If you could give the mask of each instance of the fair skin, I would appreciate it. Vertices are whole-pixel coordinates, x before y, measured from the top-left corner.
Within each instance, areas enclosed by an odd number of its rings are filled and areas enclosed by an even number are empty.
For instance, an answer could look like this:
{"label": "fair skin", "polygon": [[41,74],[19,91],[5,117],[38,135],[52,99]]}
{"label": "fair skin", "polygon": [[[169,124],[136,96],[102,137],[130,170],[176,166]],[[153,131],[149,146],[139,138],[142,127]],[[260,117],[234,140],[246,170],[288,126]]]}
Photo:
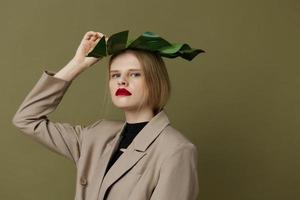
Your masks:
{"label": "fair skin", "polygon": [[[143,96],[143,92],[147,92],[146,88],[145,79],[144,75],[142,71],[141,65],[136,57],[131,52],[127,52],[116,57],[113,61],[110,67],[110,74],[109,85],[112,101],[116,107],[121,109],[124,111],[126,122],[131,123],[137,123],[146,121],[150,121],[154,115],[152,110],[150,106],[143,105],[139,110],[138,108],[141,100]],[[105,34],[99,32],[89,31],[84,36],[73,58],[60,70],[53,76],[66,81],[72,81],[80,74],[87,69],[92,66],[96,63],[102,59],[91,57],[85,57],[96,45]],[[118,88],[124,88],[128,90],[131,94],[130,96],[116,96],[115,93]],[[134,69],[136,71],[131,71]]]}
{"label": "fair skin", "polygon": [[[138,108],[139,104],[140,104],[144,94],[147,95],[147,92],[144,74],[142,70],[142,67],[138,60],[133,53],[127,52],[116,57],[111,64],[110,69],[110,73],[109,86],[111,94],[112,100],[115,106],[125,111],[126,121],[130,123],[135,123],[139,122],[148,121],[153,117],[153,112],[150,106],[142,106],[140,110]],[[120,88],[124,88],[132,94],[128,96],[115,95],[116,91]]]}

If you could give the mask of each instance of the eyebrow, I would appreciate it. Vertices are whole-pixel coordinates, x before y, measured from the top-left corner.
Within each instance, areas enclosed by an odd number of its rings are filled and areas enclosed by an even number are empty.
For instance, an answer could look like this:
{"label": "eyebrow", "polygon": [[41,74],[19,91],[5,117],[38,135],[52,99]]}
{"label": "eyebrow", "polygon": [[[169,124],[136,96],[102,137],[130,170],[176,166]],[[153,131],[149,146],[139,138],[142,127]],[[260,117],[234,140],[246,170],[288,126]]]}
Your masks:
{"label": "eyebrow", "polygon": [[[141,71],[141,69],[130,69],[127,71]],[[110,73],[115,72],[119,72],[119,70],[110,70]]]}

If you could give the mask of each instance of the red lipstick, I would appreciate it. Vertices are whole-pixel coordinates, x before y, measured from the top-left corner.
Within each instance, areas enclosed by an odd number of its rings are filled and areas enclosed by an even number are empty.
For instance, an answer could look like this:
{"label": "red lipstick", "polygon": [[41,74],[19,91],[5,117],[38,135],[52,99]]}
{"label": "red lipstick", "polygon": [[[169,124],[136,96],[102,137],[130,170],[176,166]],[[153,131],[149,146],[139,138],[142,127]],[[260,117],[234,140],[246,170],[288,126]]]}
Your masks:
{"label": "red lipstick", "polygon": [[116,92],[115,94],[116,96],[123,95],[128,96],[132,94],[127,90],[124,88],[119,88]]}

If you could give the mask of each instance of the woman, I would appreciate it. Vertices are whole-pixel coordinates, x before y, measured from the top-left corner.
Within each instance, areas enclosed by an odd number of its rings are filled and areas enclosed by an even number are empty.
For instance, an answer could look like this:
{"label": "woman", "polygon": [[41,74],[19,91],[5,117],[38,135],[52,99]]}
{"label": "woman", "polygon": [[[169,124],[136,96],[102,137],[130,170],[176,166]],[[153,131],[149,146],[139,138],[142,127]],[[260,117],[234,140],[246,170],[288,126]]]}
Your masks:
{"label": "woman", "polygon": [[74,161],[77,168],[76,189],[75,200],[157,200],[195,200],[198,194],[197,159],[197,147],[170,125],[167,115],[163,109],[170,94],[170,85],[167,70],[161,57],[155,53],[139,50],[133,50],[127,49],[111,56],[109,64],[109,86],[112,100],[115,106],[124,111],[125,121],[118,121],[101,119],[87,126],[76,125],[54,122],[49,120],[47,115],[55,110],[73,80],[82,72],[101,59],[86,56],[105,35],[99,32],[89,31],[84,36],[74,56],[68,64],[56,73],[45,71],[40,79],[24,100],[13,119],[14,125],[50,149]]}

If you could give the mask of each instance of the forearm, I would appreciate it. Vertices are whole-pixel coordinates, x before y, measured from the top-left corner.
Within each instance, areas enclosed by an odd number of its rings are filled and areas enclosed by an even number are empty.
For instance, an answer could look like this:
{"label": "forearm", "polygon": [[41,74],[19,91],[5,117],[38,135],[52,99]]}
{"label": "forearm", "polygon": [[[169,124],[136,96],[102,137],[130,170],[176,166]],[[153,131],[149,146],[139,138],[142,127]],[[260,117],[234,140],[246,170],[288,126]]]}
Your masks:
{"label": "forearm", "polygon": [[40,79],[26,97],[15,114],[12,120],[12,123],[23,132],[29,135],[52,150],[76,162],[77,162],[80,156],[80,152],[82,140],[82,136],[85,129],[84,126],[78,125],[72,125],[68,123],[54,122],[48,119],[48,115],[56,109],[74,78],[86,69],[96,63],[99,59],[85,56],[96,44],[99,39],[95,32],[90,31],[86,33],[80,45],[77,50],[76,55],[59,71],[57,73],[45,71]]}
{"label": "forearm", "polygon": [[54,77],[67,81],[71,81],[75,79],[78,75],[84,71],[86,69],[83,67],[79,65],[81,64],[77,64],[72,58],[72,61],[71,59],[67,65],[66,65],[55,74]]}
{"label": "forearm", "polygon": [[40,79],[26,97],[25,99],[14,116],[12,121],[15,126],[20,130],[55,152],[59,153],[67,158],[76,162],[80,158],[81,136],[83,131],[83,127],[79,125],[74,126],[68,123],[54,122],[48,119],[48,115],[56,109],[72,81],[66,81],[54,77],[52,72],[45,71]]}
{"label": "forearm", "polygon": [[45,120],[45,118],[49,113],[53,112],[58,105],[64,94],[69,86],[70,86],[71,82],[55,78],[45,72],[44,72],[42,76],[38,82],[26,97],[15,114],[13,121],[14,125],[26,132],[33,134],[35,126],[43,120]]}

